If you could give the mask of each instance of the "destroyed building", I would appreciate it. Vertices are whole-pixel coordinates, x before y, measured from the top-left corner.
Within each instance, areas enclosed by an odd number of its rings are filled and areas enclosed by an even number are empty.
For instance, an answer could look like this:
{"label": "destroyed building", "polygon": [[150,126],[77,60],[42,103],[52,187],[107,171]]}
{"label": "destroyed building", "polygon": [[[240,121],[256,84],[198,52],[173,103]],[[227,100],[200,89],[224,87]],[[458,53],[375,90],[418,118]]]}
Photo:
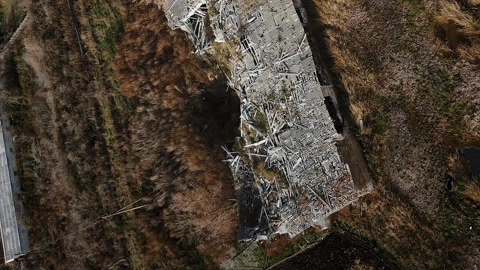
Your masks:
{"label": "destroyed building", "polygon": [[[196,53],[202,54],[214,50],[213,42],[226,42],[240,58],[231,58],[230,83],[232,88],[236,89],[241,101],[241,135],[236,152],[229,152],[228,157],[237,188],[240,219],[240,239],[264,239],[272,235],[288,233],[292,238],[311,226],[325,227],[330,215],[355,201],[360,196],[372,190],[359,190],[355,187],[348,165],[342,161],[335,143],[343,137],[337,133],[325,104],[313,57],[302,24],[291,0],[279,0],[275,1],[261,0],[250,1],[230,0],[211,1],[205,0],[167,0],[164,7],[171,27],[183,29],[195,45]],[[213,31],[214,40],[207,40],[207,33]]]}
{"label": "destroyed building", "polygon": [[6,125],[8,125],[8,121],[0,120],[0,234],[2,243],[4,259],[5,264],[12,262],[17,258],[28,252],[28,236],[24,227],[18,223],[17,210],[22,210],[23,206],[20,200],[20,188],[17,182],[16,182],[13,163],[13,154],[11,149],[12,141],[6,134]]}

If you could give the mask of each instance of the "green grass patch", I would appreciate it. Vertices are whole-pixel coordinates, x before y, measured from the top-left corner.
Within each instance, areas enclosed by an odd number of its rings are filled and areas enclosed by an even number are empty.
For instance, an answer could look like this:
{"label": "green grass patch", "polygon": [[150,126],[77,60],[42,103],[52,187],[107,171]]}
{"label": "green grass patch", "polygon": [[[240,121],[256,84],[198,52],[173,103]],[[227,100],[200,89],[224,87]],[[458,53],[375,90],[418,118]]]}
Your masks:
{"label": "green grass patch", "polygon": [[120,91],[120,85],[116,77],[113,67],[117,46],[121,40],[124,32],[124,22],[120,12],[118,3],[106,1],[94,0],[88,7],[86,11],[89,22],[95,43],[87,43],[88,55],[92,56],[93,63],[99,63],[94,65],[93,73],[94,81],[94,87],[97,91],[101,91],[104,98],[99,100],[101,107],[104,126],[104,135],[108,149],[113,159],[117,157],[119,153],[116,147],[116,136],[118,129],[127,125],[129,119],[133,114],[135,110],[135,103],[123,95]]}
{"label": "green grass patch", "polygon": [[94,34],[98,41],[99,49],[103,60],[107,63],[112,63],[117,44],[121,39],[124,29],[124,23],[118,9],[108,2],[104,1],[95,0],[88,11],[88,14]]}

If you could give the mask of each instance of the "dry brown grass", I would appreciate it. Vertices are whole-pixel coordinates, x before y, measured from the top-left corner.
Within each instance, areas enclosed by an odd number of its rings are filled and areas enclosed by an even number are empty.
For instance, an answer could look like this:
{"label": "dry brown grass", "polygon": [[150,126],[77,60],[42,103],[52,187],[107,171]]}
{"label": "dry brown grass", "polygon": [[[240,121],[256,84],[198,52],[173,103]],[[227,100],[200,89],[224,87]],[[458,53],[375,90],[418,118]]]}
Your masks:
{"label": "dry brown grass", "polygon": [[444,40],[451,49],[459,53],[464,58],[470,61],[478,61],[480,58],[480,18],[479,13],[474,10],[480,7],[479,1],[469,1],[466,7],[462,8],[460,3],[456,1],[449,1],[443,0],[438,2],[438,12],[435,17],[435,21],[438,27],[437,31],[440,38]]}
{"label": "dry brown grass", "polygon": [[452,23],[459,28],[458,30],[462,32],[467,36],[474,36],[478,35],[480,30],[478,22],[473,15],[461,10],[459,2],[442,0],[443,1],[439,1],[440,9],[439,15],[435,18],[438,23],[445,25]]}
{"label": "dry brown grass", "polygon": [[163,9],[163,7],[165,0],[133,0],[132,2],[140,4],[155,4],[159,9]]}
{"label": "dry brown grass", "polygon": [[1,37],[8,40],[11,34],[15,31],[19,24],[24,14],[25,9],[29,2],[30,1],[18,0],[2,0],[0,3],[0,12],[2,16],[0,23],[0,31]]}
{"label": "dry brown grass", "polygon": [[475,181],[475,182],[468,183],[466,187],[464,192],[466,196],[472,200],[477,203],[480,203],[480,183],[479,181]]}
{"label": "dry brown grass", "polygon": [[[349,94],[349,105],[355,121],[358,126],[363,130],[363,122],[370,117],[370,115],[375,109],[375,102],[369,92],[372,91],[378,91],[380,86],[378,85],[376,76],[373,72],[365,68],[363,64],[351,49],[345,43],[340,33],[347,34],[349,31],[349,24],[354,22],[356,18],[349,14],[340,11],[345,10],[352,10],[356,6],[355,1],[325,1],[323,2],[318,2],[318,10],[323,19],[325,19],[324,23],[331,27],[325,27],[325,35],[329,36],[330,48],[330,54],[335,60],[335,69],[341,76],[344,87]],[[362,16],[360,14],[355,16]]]}
{"label": "dry brown grass", "polygon": [[[28,269],[50,268],[69,269],[109,268],[119,261],[118,267],[137,269],[193,269],[207,265],[213,267],[233,253],[236,234],[236,207],[229,199],[234,198],[233,181],[228,167],[222,163],[223,154],[218,146],[232,138],[235,128],[230,120],[238,118],[230,109],[239,108],[238,101],[225,91],[226,87],[221,80],[210,80],[206,74],[209,64],[194,57],[183,33],[170,31],[162,14],[156,6],[130,5],[124,10],[126,41],[116,47],[113,30],[119,30],[116,9],[126,3],[95,1],[76,2],[75,6],[83,32],[86,59],[81,56],[66,1],[45,0],[31,4],[31,23],[2,66],[2,77],[8,90],[3,96],[8,115],[13,121],[13,132],[16,137],[15,149],[27,212],[26,223],[29,230],[32,250],[24,262]],[[143,203],[152,203],[148,211],[140,210],[97,222],[102,215],[114,212],[140,197],[151,197]],[[120,89],[134,100],[122,99],[122,95],[116,91],[116,79],[110,66],[116,48],[116,61],[121,68],[116,69],[121,84]],[[129,113],[124,103],[137,102],[140,106]]]}
{"label": "dry brown grass", "polygon": [[[454,154],[456,149],[479,142],[478,132],[470,127],[479,125],[474,113],[480,109],[478,91],[474,90],[480,78],[475,66],[464,60],[465,54],[452,57],[451,48],[443,48],[451,54],[440,54],[432,26],[438,18],[432,13],[442,10],[431,1],[378,1],[312,0],[305,2],[315,37],[328,51],[326,59],[333,64],[333,77],[347,94],[351,113],[361,132],[361,137],[370,167],[376,180],[374,193],[366,196],[347,213],[340,214],[336,224],[357,232],[374,240],[387,250],[407,269],[445,267],[446,264],[462,268],[478,262],[477,256],[480,252],[473,243],[478,243],[478,236],[473,237],[465,224],[471,221],[467,215],[475,215],[474,207],[465,198],[462,185],[467,183],[465,195],[475,197],[475,188],[470,187],[468,180],[455,173],[448,161],[448,156]],[[444,8],[443,13],[452,13],[442,19],[458,25],[456,29],[471,40],[476,39],[478,22],[470,11],[458,10],[455,4],[449,4],[450,9]],[[479,42],[459,44],[456,50],[471,51],[470,61],[475,54],[474,45]],[[446,190],[448,173],[455,176],[455,190],[449,194]]]}
{"label": "dry brown grass", "polygon": [[24,39],[25,52],[23,56],[26,63],[32,68],[35,73],[35,77],[39,86],[43,87],[48,89],[52,87],[52,83],[50,79],[50,76],[44,68],[44,64],[46,60],[44,49],[41,44],[42,43],[32,37],[29,37]]}
{"label": "dry brown grass", "polygon": [[[75,268],[84,269],[92,265],[107,268],[122,257],[128,257],[128,251],[120,237],[124,231],[117,218],[98,223],[94,223],[102,214],[110,213],[118,209],[124,194],[117,193],[112,187],[112,179],[117,178],[109,166],[110,160],[102,133],[102,119],[98,118],[98,103],[88,86],[88,75],[85,71],[85,63],[79,54],[77,41],[72,30],[72,23],[65,1],[51,1],[32,3],[29,23],[8,60],[10,62],[4,70],[9,81],[7,86],[9,98],[6,105],[7,112],[13,120],[13,131],[16,136],[15,148],[27,212],[26,225],[29,230],[32,252],[26,259],[27,268],[54,267],[58,269]],[[103,88],[95,89],[107,96]],[[97,85],[103,84],[97,81]]]}
{"label": "dry brown grass", "polygon": [[225,92],[226,85],[208,75],[212,72],[208,64],[194,55],[192,46],[181,31],[171,31],[164,16],[154,5],[131,6],[130,12],[134,11],[138,16],[133,15],[126,24],[124,40],[120,43],[116,61],[116,70],[120,83],[121,91],[130,97],[138,99],[139,104],[130,123],[128,140],[124,142],[124,149],[129,155],[130,170],[136,183],[141,184],[156,194],[156,201],[164,228],[171,237],[190,243],[209,259],[218,264],[233,255],[236,235],[236,206],[228,200],[234,198],[233,181],[228,167],[221,162],[223,155],[220,148],[222,143],[233,139],[237,114],[231,112],[232,108],[239,108],[234,93]]}

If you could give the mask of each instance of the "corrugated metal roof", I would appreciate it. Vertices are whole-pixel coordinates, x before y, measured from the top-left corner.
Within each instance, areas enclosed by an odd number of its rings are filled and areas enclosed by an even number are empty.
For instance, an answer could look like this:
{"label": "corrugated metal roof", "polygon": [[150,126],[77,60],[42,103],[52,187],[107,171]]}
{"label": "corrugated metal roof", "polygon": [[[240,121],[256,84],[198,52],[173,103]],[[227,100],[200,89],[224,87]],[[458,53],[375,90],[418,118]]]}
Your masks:
{"label": "corrugated metal roof", "polygon": [[4,253],[5,263],[11,262],[17,257],[21,255],[22,251],[19,234],[13,198],[11,182],[11,177],[8,165],[6,148],[0,121],[0,229]]}

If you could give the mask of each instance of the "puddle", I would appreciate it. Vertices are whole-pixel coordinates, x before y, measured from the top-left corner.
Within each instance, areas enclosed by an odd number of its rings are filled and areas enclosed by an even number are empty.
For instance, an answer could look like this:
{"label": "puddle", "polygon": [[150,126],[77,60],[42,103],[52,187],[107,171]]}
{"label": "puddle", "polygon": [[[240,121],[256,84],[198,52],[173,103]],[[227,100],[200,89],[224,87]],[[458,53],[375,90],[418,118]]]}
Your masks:
{"label": "puddle", "polygon": [[476,148],[470,147],[472,148],[466,148],[459,150],[458,149],[458,154],[469,162],[470,166],[470,171],[473,177],[480,177],[480,148]]}

